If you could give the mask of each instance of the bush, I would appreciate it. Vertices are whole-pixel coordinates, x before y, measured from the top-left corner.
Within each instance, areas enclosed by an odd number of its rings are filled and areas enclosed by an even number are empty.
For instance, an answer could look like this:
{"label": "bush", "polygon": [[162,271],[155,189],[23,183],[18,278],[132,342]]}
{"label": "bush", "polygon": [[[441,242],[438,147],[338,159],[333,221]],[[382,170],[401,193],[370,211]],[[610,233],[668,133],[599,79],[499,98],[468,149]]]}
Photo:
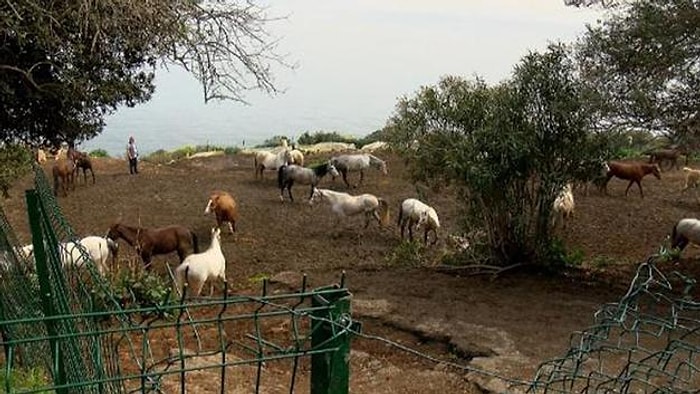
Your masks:
{"label": "bush", "polygon": [[[11,388],[11,392],[20,391],[22,392],[36,390],[49,385],[50,383],[46,373],[44,373],[40,368],[32,368],[27,370],[17,369],[12,370],[9,375],[9,387]],[[7,384],[4,372],[0,376],[0,387],[5,388]],[[38,393],[51,393],[54,391],[32,391]],[[6,366],[1,366],[4,371]]]}
{"label": "bush", "polygon": [[89,156],[94,157],[106,158],[110,156],[109,155],[107,151],[103,149],[97,149],[90,152],[89,151]]}
{"label": "bush", "polygon": [[353,137],[345,136],[342,135],[337,132],[330,132],[318,131],[310,135],[310,132],[305,132],[298,138],[297,143],[304,145],[313,145],[318,143],[331,142],[356,143],[357,139]]}
{"label": "bush", "polygon": [[125,268],[112,277],[109,288],[96,294],[95,303],[95,311],[102,311],[112,309],[111,304],[112,299],[116,299],[122,307],[126,309],[143,308],[149,308],[168,304],[176,301],[177,295],[171,282],[162,278],[157,274],[141,270],[133,272]]}
{"label": "bush", "polygon": [[387,263],[391,265],[398,265],[414,267],[422,265],[425,260],[425,247],[419,242],[415,241],[413,242],[405,240],[395,247],[387,257]]}
{"label": "bush", "polygon": [[282,145],[282,140],[285,140],[290,141],[288,137],[286,136],[277,135],[266,140],[261,144],[254,146],[257,148],[275,147],[278,146]]}

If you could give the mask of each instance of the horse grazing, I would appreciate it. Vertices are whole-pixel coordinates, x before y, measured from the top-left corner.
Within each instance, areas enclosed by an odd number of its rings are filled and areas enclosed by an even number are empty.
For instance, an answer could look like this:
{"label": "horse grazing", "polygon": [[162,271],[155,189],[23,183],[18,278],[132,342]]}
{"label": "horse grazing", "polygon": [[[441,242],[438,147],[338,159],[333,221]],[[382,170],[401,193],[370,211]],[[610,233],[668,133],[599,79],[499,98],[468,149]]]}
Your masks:
{"label": "horse grazing", "polygon": [[225,273],[226,261],[221,249],[220,228],[213,228],[211,233],[212,235],[211,243],[208,249],[201,253],[191,254],[175,269],[175,274],[178,291],[182,294],[185,283],[192,287],[194,296],[199,296],[206,281],[210,280],[210,298],[213,294],[214,288],[214,280],[219,279],[226,282]]}
{"label": "horse grazing", "polygon": [[286,148],[277,153],[273,153],[268,151],[261,151],[256,153],[254,161],[255,167],[255,178],[257,179],[259,174],[260,179],[263,179],[263,174],[264,170],[278,170],[282,166],[287,164],[290,160],[289,153],[289,149]]}
{"label": "horse grazing", "polygon": [[324,200],[329,202],[332,210],[336,215],[338,219],[356,215],[362,213],[365,215],[365,229],[369,226],[370,221],[374,217],[381,226],[385,226],[388,222],[389,218],[389,209],[387,201],[370,194],[365,194],[353,196],[346,193],[338,192],[327,189],[322,189],[314,188],[309,204],[314,204],[315,202]]}
{"label": "horse grazing", "polygon": [[75,165],[73,161],[67,158],[57,158],[57,159],[54,163],[52,169],[54,184],[53,190],[54,196],[58,196],[58,188],[61,187],[64,196],[68,196],[67,190],[69,186],[75,191],[74,172]]}
{"label": "horse grazing", "polygon": [[[669,169],[675,168],[678,169],[678,159],[684,152],[680,149],[661,149],[648,152],[649,156],[649,163],[658,163],[660,167],[663,167],[663,162],[666,161],[669,163]],[[686,166],[688,161],[687,154],[686,156]]]}
{"label": "horse grazing", "polygon": [[329,173],[333,176],[339,176],[339,173],[330,160],[312,168],[307,168],[293,164],[281,166],[278,171],[278,183],[280,190],[280,200],[284,202],[284,190],[287,189],[290,200],[294,201],[291,189],[295,182],[311,186],[309,197],[313,194],[313,190],[324,176]]}
{"label": "horse grazing", "polygon": [[607,196],[607,184],[613,176],[625,180],[630,180],[625,192],[625,196],[627,196],[629,190],[633,183],[637,183],[642,199],[644,196],[641,184],[642,177],[652,173],[657,179],[661,179],[660,170],[659,166],[656,164],[652,164],[636,163],[612,161],[608,163],[609,169],[605,179],[600,187],[605,193]]}
{"label": "horse grazing", "polygon": [[331,158],[331,161],[336,168],[342,175],[343,180],[348,189],[351,187],[347,179],[347,173],[349,172],[360,171],[359,187],[362,183],[364,178],[364,170],[371,167],[377,168],[385,175],[387,175],[387,171],[386,162],[375,156],[367,153],[361,154],[351,154],[335,156]]}
{"label": "horse grazing", "polygon": [[157,228],[145,228],[125,225],[120,223],[115,223],[110,228],[106,237],[114,241],[121,238],[134,248],[139,254],[146,269],[150,269],[152,256],[176,252],[181,263],[185,257],[193,252],[198,254],[198,246],[196,234],[186,227],[179,225],[174,225]]}
{"label": "horse grazing", "polygon": [[217,226],[219,229],[223,223],[227,221],[230,232],[232,235],[236,230],[236,224],[239,216],[237,203],[229,193],[222,191],[213,191],[211,194],[204,212],[205,215],[213,212],[216,218]]}
{"label": "horse grazing", "polygon": [[433,244],[437,243],[437,231],[440,227],[438,216],[434,208],[417,199],[411,198],[404,200],[399,207],[398,226],[400,227],[401,239],[403,239],[406,226],[408,226],[409,239],[413,242],[413,227],[424,227],[424,244],[427,245],[429,232],[432,231],[434,235]]}
{"label": "horse grazing", "polygon": [[110,239],[97,236],[87,236],[76,242],[75,241],[59,244],[60,255],[63,268],[70,267],[82,267],[85,263],[85,259],[81,247],[86,252],[88,257],[94,262],[100,275],[105,275],[109,270],[108,261],[111,257],[115,262],[118,249],[118,244],[114,241]]}
{"label": "horse grazing", "polygon": [[673,227],[671,235],[671,248],[677,248],[682,252],[689,242],[700,246],[700,220],[693,218],[685,218],[679,220]]}

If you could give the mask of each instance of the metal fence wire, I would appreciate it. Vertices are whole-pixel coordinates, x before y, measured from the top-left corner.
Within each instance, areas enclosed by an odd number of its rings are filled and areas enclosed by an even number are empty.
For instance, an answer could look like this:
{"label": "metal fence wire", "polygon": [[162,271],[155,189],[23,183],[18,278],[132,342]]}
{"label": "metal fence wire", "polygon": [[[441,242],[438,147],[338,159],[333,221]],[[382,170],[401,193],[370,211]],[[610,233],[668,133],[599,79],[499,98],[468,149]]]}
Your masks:
{"label": "metal fence wire", "polygon": [[[308,290],[305,277],[297,292],[269,294],[266,280],[259,296],[230,296],[226,285],[221,298],[187,298],[187,292],[162,304],[144,308],[123,308],[108,278],[102,277],[83,249],[80,263],[64,266],[61,257],[67,243],[77,238],[62,214],[42,169],[36,166],[35,189],[26,193],[34,253],[30,258],[24,254],[1,208],[0,215],[0,342],[4,352],[0,357],[0,390],[7,392],[105,393],[238,392],[277,392],[348,393],[350,337],[380,340],[405,352],[464,371],[499,378],[508,385],[507,393],[700,393],[700,305],[691,295],[696,281],[675,272],[669,278],[656,267],[656,256],[640,264],[626,294],[617,302],[603,305],[595,314],[592,326],[571,336],[570,347],[563,356],[542,363],[531,381],[437,359],[383,338],[362,333],[350,313],[351,295],[345,287],[343,277],[337,285]],[[42,380],[30,387],[16,387],[13,377],[19,370],[38,370]]]}
{"label": "metal fence wire", "polygon": [[[0,359],[0,391],[30,393],[46,392],[73,393],[270,392],[340,393],[348,391],[350,330],[357,328],[350,318],[350,294],[344,286],[344,276],[338,284],[315,289],[308,289],[305,276],[298,292],[269,294],[267,282],[263,281],[261,294],[254,296],[229,296],[227,286],[220,298],[189,298],[187,292],[153,307],[123,308],[118,294],[114,293],[110,278],[100,275],[93,261],[81,246],[79,261],[64,264],[66,250],[77,238],[62,214],[42,169],[35,166],[35,189],[25,192],[32,238],[33,253],[30,257],[23,252],[4,213],[0,208],[0,343],[5,352]],[[38,371],[39,379],[29,387],[16,383],[19,371]],[[280,385],[279,374],[283,374],[286,384]]]}

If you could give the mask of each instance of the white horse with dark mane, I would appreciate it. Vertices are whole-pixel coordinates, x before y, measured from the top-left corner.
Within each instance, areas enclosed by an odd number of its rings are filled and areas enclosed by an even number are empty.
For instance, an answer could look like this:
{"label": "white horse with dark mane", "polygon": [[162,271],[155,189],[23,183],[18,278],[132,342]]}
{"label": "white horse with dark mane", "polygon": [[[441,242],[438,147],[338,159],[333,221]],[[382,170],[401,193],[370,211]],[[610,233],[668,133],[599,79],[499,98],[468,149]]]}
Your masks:
{"label": "white horse with dark mane", "polygon": [[331,209],[338,219],[356,215],[363,213],[365,216],[365,228],[367,228],[372,218],[376,219],[380,226],[384,226],[388,223],[389,217],[389,209],[387,201],[370,194],[363,194],[356,196],[341,192],[325,189],[314,188],[309,204],[313,204],[318,201],[326,201],[330,203]]}
{"label": "white horse with dark mane", "polygon": [[424,242],[427,246],[429,232],[433,231],[434,237],[432,244],[437,243],[437,231],[440,227],[439,218],[434,208],[417,199],[411,198],[403,200],[399,208],[398,226],[400,227],[401,238],[404,238],[405,229],[408,225],[409,239],[413,242],[413,227],[424,228]]}
{"label": "white horse with dark mane", "polygon": [[347,173],[359,171],[360,173],[359,187],[362,183],[364,178],[364,170],[365,170],[371,167],[380,170],[385,175],[387,175],[387,167],[385,161],[371,154],[365,153],[360,154],[348,154],[336,156],[331,158],[331,161],[336,168],[342,175],[343,180],[348,188],[351,187],[347,179]]}
{"label": "white horse with dark mane", "polygon": [[268,151],[260,151],[256,153],[254,161],[255,165],[255,177],[257,180],[258,176],[262,179],[264,170],[272,170],[277,171],[280,167],[289,163],[291,159],[289,149],[285,148],[276,153]]}

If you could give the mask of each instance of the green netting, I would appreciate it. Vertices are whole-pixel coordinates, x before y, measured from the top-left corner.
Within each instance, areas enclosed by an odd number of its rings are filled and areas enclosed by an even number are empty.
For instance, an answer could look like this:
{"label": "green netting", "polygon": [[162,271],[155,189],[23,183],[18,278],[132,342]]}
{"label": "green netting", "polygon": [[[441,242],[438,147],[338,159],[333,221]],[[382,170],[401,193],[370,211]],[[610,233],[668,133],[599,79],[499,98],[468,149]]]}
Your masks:
{"label": "green netting", "polygon": [[[342,284],[308,291],[305,278],[298,293],[268,295],[266,281],[261,295],[229,297],[225,288],[223,298],[190,300],[185,293],[179,299],[149,308],[122,309],[108,279],[100,275],[84,249],[74,265],[62,266],[61,257],[67,242],[76,241],[77,237],[63,216],[42,169],[35,168],[35,188],[26,194],[34,256],[26,259],[17,253],[20,247],[8,222],[0,208],[0,276],[0,330],[3,334],[0,343],[4,350],[4,391],[14,391],[10,377],[13,370],[38,367],[47,375],[45,384],[19,392],[91,393],[200,391],[203,387],[196,385],[204,373],[205,389],[226,393],[245,386],[244,392],[269,392],[264,387],[270,385],[279,391],[279,382],[265,377],[265,371],[278,364],[287,376],[283,392],[292,392],[301,384],[307,385],[312,393],[347,393],[349,337],[351,331],[349,313],[350,295]],[[303,366],[312,365],[311,382],[300,377]],[[187,379],[193,373],[198,379]]]}
{"label": "green netting", "polygon": [[700,392],[700,304],[689,295],[695,281],[674,271],[673,278],[666,277],[656,266],[652,258],[639,266],[627,293],[619,302],[604,305],[596,312],[594,325],[586,330],[572,335],[570,348],[565,355],[542,364],[527,391],[532,392],[563,393],[679,393]]}

